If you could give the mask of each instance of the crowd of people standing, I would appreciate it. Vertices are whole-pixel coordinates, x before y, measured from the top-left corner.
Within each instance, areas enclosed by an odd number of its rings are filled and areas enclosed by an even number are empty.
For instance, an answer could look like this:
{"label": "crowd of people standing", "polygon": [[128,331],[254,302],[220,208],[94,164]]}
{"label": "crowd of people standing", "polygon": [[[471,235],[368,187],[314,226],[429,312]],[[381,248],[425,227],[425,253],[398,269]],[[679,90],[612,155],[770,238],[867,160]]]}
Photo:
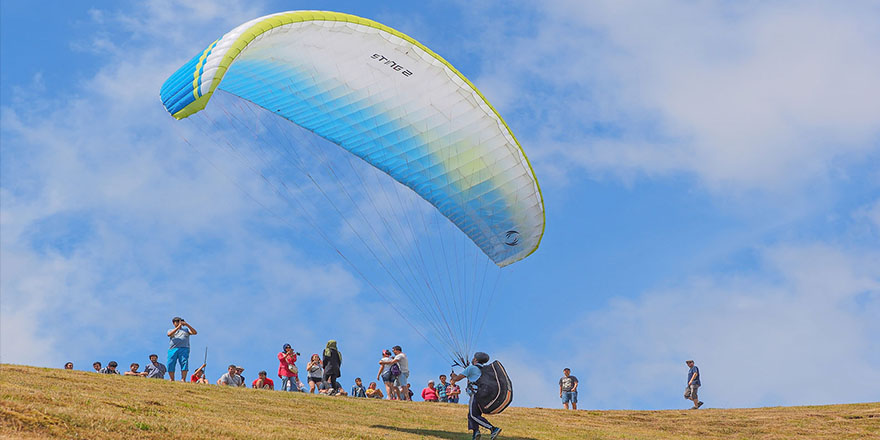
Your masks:
{"label": "crowd of people standing", "polygon": [[[410,374],[408,359],[401,346],[397,345],[390,350],[382,350],[376,380],[365,387],[362,378],[357,376],[349,394],[338,381],[341,376],[343,357],[337,346],[337,341],[329,340],[321,354],[315,353],[310,356],[305,368],[305,385],[300,379],[300,372],[297,363],[301,355],[288,343],[283,344],[282,349],[277,355],[280,391],[306,392],[332,396],[336,395],[395,400],[412,400],[414,394],[408,381]],[[169,341],[166,363],[159,362],[158,354],[150,354],[142,371],[139,363],[132,363],[128,371],[120,372],[116,361],[110,361],[105,368],[99,360],[93,363],[94,372],[163,379],[167,376],[172,381],[176,380],[176,370],[180,369],[180,381],[206,384],[210,383],[206,376],[204,363],[189,376],[190,337],[198,334],[197,330],[182,317],[173,317],[172,326],[166,333]],[[459,403],[460,386],[447,382],[447,376],[440,374],[438,383],[431,379],[420,394],[425,401]],[[249,386],[243,375],[245,368],[231,363],[215,383],[221,386],[244,387]],[[260,371],[255,379],[250,384],[250,388],[276,390],[276,384],[266,371]],[[63,368],[73,370],[73,362],[67,362]],[[379,384],[384,385],[384,392]]]}
{"label": "crowd of people standing", "polygon": [[[301,354],[286,342],[277,356],[279,362],[278,375],[281,391],[307,392],[333,396],[335,395],[394,400],[412,400],[414,393],[408,380],[410,376],[409,361],[401,346],[397,345],[390,350],[382,350],[376,380],[365,387],[361,378],[356,378],[350,392],[346,392],[339,382],[343,358],[337,347],[337,341],[329,340],[321,354],[312,354],[305,368],[307,385],[300,381],[300,372],[296,364]],[[210,383],[205,375],[205,363],[198,367],[188,379],[190,350],[190,337],[199,334],[193,326],[180,317],[173,317],[172,322],[173,327],[166,332],[169,342],[167,365],[160,362],[158,354],[150,354],[142,371],[138,362],[131,363],[128,371],[120,372],[116,361],[111,361],[104,367],[100,361],[93,362],[93,370],[98,373],[164,379],[166,374],[172,382],[176,380],[176,368],[180,367],[180,380],[205,384]],[[421,399],[430,402],[459,403],[461,388],[454,382],[466,376],[459,376],[448,382],[446,374],[440,374],[437,382],[430,380],[421,392]],[[572,375],[570,368],[564,368],[559,383],[559,396],[565,409],[577,410],[578,378]],[[687,360],[688,379],[684,397],[694,403],[692,409],[699,409],[704,403],[698,399],[698,389],[701,385],[700,373],[693,360]],[[243,375],[244,367],[230,364],[224,374],[215,383],[222,386],[246,387],[247,383]],[[274,390],[276,385],[264,370],[249,385],[256,389]],[[67,362],[63,367],[68,370],[73,370],[73,362]],[[383,383],[385,392],[378,386]]]}

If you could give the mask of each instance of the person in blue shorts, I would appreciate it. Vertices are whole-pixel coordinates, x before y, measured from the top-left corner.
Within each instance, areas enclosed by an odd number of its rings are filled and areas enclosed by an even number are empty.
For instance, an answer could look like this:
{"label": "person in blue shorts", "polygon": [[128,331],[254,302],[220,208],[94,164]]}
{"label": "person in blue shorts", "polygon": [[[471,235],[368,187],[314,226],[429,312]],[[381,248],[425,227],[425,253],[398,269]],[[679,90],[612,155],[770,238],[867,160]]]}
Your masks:
{"label": "person in blue shorts", "polygon": [[563,371],[564,376],[559,380],[559,394],[565,409],[569,409],[569,404],[570,402],[573,410],[577,410],[577,397],[578,379],[574,376],[570,374],[571,372],[569,368],[564,368]]}
{"label": "person in blue shorts", "polygon": [[168,330],[167,335],[170,340],[170,347],[168,351],[167,364],[167,371],[171,381],[175,381],[175,374],[176,364],[179,363],[181,370],[181,380],[185,382],[187,380],[188,366],[188,360],[190,352],[190,347],[189,336],[198,334],[196,330],[182,318],[178,317],[174,317],[172,321],[174,328]]}
{"label": "person in blue shorts", "polygon": [[454,384],[464,378],[468,378],[467,392],[470,396],[468,416],[468,429],[473,432],[473,440],[481,439],[480,427],[487,428],[490,432],[490,439],[495,440],[500,433],[502,429],[493,425],[482,415],[482,411],[476,401],[477,387],[476,382],[482,376],[481,367],[488,363],[490,358],[486,353],[480,352],[476,352],[470,365],[464,369],[460,375],[453,372],[450,377],[450,384]]}

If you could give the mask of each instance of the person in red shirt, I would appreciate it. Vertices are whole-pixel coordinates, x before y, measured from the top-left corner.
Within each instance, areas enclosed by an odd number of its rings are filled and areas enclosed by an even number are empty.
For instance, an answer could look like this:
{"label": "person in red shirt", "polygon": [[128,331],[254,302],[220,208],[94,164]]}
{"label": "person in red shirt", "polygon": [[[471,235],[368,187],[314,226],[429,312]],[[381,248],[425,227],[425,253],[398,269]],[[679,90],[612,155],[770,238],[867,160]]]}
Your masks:
{"label": "person in red shirt", "polygon": [[436,402],[439,400],[435,388],[435,384],[433,380],[429,380],[427,387],[423,389],[421,394],[424,401]]}
{"label": "person in red shirt", "polygon": [[279,363],[279,368],[278,375],[282,382],[282,391],[300,391],[298,385],[299,381],[298,376],[298,370],[295,363],[299,354],[293,350],[290,344],[283,344],[283,350],[277,356]]}
{"label": "person in red shirt", "polygon": [[257,389],[261,389],[274,390],[274,382],[267,377],[267,371],[260,371],[258,375],[258,379],[255,379],[252,383],[252,388]]}
{"label": "person in red shirt", "polygon": [[205,376],[204,370],[207,364],[202,364],[192,375],[190,381],[193,383],[202,383],[206,384],[209,383]]}

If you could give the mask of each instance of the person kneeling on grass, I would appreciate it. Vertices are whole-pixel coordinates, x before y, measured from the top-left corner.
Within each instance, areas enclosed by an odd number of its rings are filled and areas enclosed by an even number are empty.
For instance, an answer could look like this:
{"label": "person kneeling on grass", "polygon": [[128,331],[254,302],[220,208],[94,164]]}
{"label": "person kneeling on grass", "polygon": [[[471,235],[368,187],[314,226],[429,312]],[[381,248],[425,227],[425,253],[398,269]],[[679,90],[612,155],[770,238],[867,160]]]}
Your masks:
{"label": "person kneeling on grass", "polygon": [[476,401],[476,396],[478,389],[476,383],[482,374],[481,367],[489,361],[489,357],[486,353],[480,352],[476,352],[470,366],[464,369],[461,375],[452,372],[449,382],[453,385],[462,379],[468,378],[468,385],[466,389],[470,397],[468,416],[468,427],[473,433],[473,440],[481,438],[480,426],[490,430],[490,439],[495,440],[501,431],[501,428],[493,426],[487,419],[482,416],[482,411]]}
{"label": "person kneeling on grass", "polygon": [[267,371],[260,371],[258,374],[258,378],[254,380],[252,384],[252,388],[257,389],[261,389],[274,390],[274,382],[267,377]]}

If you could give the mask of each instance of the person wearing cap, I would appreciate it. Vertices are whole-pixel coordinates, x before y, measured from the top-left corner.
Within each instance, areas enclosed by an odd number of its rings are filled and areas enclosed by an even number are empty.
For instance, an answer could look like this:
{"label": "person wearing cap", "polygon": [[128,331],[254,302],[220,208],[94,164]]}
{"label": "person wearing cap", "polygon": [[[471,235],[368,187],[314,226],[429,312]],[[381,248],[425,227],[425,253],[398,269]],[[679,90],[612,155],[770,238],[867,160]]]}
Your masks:
{"label": "person wearing cap", "polygon": [[685,365],[689,366],[687,387],[684,394],[684,398],[692,401],[694,405],[691,409],[699,409],[704,403],[698,399],[698,389],[701,385],[700,374],[698,367],[696,367],[693,360],[687,360]]}
{"label": "person wearing cap", "polygon": [[138,371],[139,367],[139,363],[133,363],[131,364],[130,365],[130,370],[125,372],[124,375],[127,376],[137,376],[139,377],[143,375]]}
{"label": "person wearing cap", "polygon": [[205,376],[205,372],[206,364],[203,363],[192,375],[190,379],[191,383],[207,384],[209,383]]}
{"label": "person wearing cap", "polygon": [[274,383],[271,379],[267,377],[267,371],[260,371],[258,374],[258,378],[254,380],[252,384],[252,388],[257,389],[261,389],[274,390]]}
{"label": "person wearing cap", "polygon": [[245,369],[241,366],[236,366],[236,375],[240,378],[240,382],[238,386],[242,387],[246,387],[246,380],[242,374]]}
{"label": "person wearing cap", "polygon": [[468,416],[468,427],[473,433],[473,440],[481,438],[480,427],[487,428],[490,432],[490,439],[495,440],[501,431],[501,428],[493,426],[486,418],[482,416],[482,410],[477,403],[475,398],[478,389],[476,383],[482,374],[481,369],[490,359],[488,354],[481,352],[476,352],[470,365],[463,370],[461,374],[451,373],[450,382],[453,385],[460,380],[468,378],[468,385],[466,389],[470,397]]}
{"label": "person wearing cap", "polygon": [[241,377],[237,373],[237,366],[233,364],[228,366],[227,372],[222,375],[217,381],[217,385],[226,386],[232,386],[237,387],[242,385]]}
{"label": "person wearing cap", "polygon": [[117,362],[113,361],[112,361],[108,363],[107,367],[104,368],[100,370],[100,373],[107,374],[120,374],[120,372],[116,370],[117,365],[118,366]]}
{"label": "person wearing cap", "polygon": [[167,335],[170,340],[170,346],[168,351],[167,364],[167,368],[171,382],[175,380],[175,371],[177,363],[180,363],[181,373],[181,381],[187,381],[188,365],[190,350],[189,336],[197,334],[197,331],[181,317],[174,317],[172,321],[174,328],[168,330]]}
{"label": "person wearing cap", "polygon": [[559,389],[564,409],[569,409],[569,404],[570,402],[573,410],[577,410],[577,397],[578,379],[574,376],[570,374],[571,372],[569,368],[564,368],[563,371],[564,376],[559,380]]}
{"label": "person wearing cap", "polygon": [[292,348],[290,344],[285,343],[282,348],[282,352],[278,353],[277,357],[279,361],[279,366],[278,375],[282,382],[282,391],[299,391],[298,382],[299,384],[298,373],[298,369],[295,364],[298,354]]}
{"label": "person wearing cap", "polygon": [[150,378],[164,379],[166,368],[164,364],[158,362],[158,355],[156,354],[149,355],[150,363],[146,365],[143,372],[140,374],[145,377]]}

